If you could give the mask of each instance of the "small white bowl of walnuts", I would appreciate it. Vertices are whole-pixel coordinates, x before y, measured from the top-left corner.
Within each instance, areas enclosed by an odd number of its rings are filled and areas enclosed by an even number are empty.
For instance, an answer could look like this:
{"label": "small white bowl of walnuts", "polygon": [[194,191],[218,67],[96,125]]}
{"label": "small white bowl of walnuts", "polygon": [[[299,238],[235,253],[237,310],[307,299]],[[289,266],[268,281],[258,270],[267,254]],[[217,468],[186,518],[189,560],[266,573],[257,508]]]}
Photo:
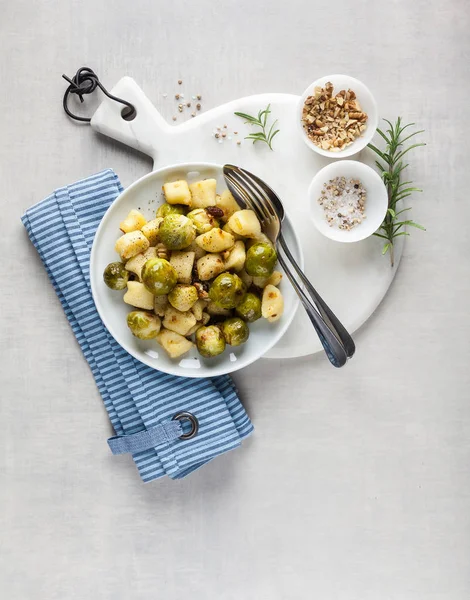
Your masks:
{"label": "small white bowl of walnuts", "polygon": [[371,92],[361,81],[346,75],[337,74],[320,78],[307,87],[301,97],[298,110],[299,114],[298,118],[301,134],[306,144],[314,151],[329,158],[342,158],[349,157],[359,152],[372,140],[378,125],[378,114],[376,102]]}

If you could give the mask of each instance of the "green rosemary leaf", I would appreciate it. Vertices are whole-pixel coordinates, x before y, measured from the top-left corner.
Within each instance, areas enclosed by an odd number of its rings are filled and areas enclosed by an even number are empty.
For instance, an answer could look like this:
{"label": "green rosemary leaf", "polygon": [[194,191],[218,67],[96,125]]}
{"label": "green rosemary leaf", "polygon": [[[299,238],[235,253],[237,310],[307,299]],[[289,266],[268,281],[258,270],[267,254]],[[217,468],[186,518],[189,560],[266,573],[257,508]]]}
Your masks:
{"label": "green rosemary leaf", "polygon": [[264,140],[264,134],[262,133],[252,133],[245,137],[245,139],[249,139]]}
{"label": "green rosemary leaf", "polygon": [[395,169],[395,175],[398,176],[401,172],[402,171],[410,165],[408,164],[404,164],[403,166],[403,163],[399,163],[399,164]]}
{"label": "green rosemary leaf", "polygon": [[279,134],[279,130],[273,131],[274,128],[277,123],[277,120],[275,120],[271,126],[267,135],[267,142],[270,148],[272,149],[272,147],[271,143],[274,137],[278,132]]}
{"label": "green rosemary leaf", "polygon": [[375,162],[388,193],[388,208],[387,213],[378,231],[373,234],[385,240],[382,250],[383,255],[389,252],[392,267],[394,263],[394,249],[393,240],[400,236],[410,236],[409,232],[402,230],[407,226],[425,230],[425,228],[410,219],[398,220],[400,215],[410,210],[410,207],[399,209],[399,203],[414,193],[423,191],[412,185],[411,181],[401,181],[402,172],[409,166],[402,159],[411,149],[426,145],[422,143],[415,143],[407,146],[406,142],[424,131],[415,131],[403,136],[403,132],[414,125],[414,123],[403,124],[400,116],[394,123],[384,118],[389,127],[385,133],[381,129],[376,130],[386,145],[383,150],[369,143],[369,148],[377,154],[381,160]]}
{"label": "green rosemary leaf", "polygon": [[234,114],[239,117],[245,119],[245,122],[260,128],[261,131],[251,133],[244,138],[249,139],[256,143],[257,141],[266,143],[271,150],[273,150],[272,145],[272,141],[276,134],[279,133],[279,129],[274,131],[273,131],[276,124],[277,120],[272,123],[268,131],[266,130],[268,118],[271,113],[271,108],[269,103],[266,108],[259,111],[257,117],[241,112],[235,112]]}
{"label": "green rosemary leaf", "polygon": [[411,210],[411,207],[406,207],[408,208],[405,208],[397,212],[396,211],[396,216],[398,216],[403,213],[407,211]]}
{"label": "green rosemary leaf", "polygon": [[386,170],[384,166],[380,163],[377,161],[375,161],[376,166],[378,167],[381,172],[385,172]]}
{"label": "green rosemary leaf", "polygon": [[389,135],[392,136],[394,135],[394,127],[390,121],[386,119],[383,120],[388,124],[389,124],[390,128],[390,129],[386,131],[391,134]]}
{"label": "green rosemary leaf", "polygon": [[386,157],[384,153],[380,151],[377,147],[371,144],[368,144],[369,148],[371,149],[377,154],[381,157],[384,162],[388,162]]}
{"label": "green rosemary leaf", "polygon": [[276,135],[281,131],[278,129],[276,130],[272,133],[270,133],[270,140],[272,140],[273,139],[275,135]]}
{"label": "green rosemary leaf", "polygon": [[384,139],[387,144],[391,141],[390,140],[379,128],[376,129],[377,133]]}
{"label": "green rosemary leaf", "polygon": [[426,231],[426,228],[419,224],[415,222],[412,221],[408,223],[408,225],[414,227],[423,231]]}
{"label": "green rosemary leaf", "polygon": [[409,135],[403,139],[401,141],[401,145],[402,145],[407,141],[413,137],[419,134],[424,133],[425,130],[418,130]]}
{"label": "green rosemary leaf", "polygon": [[407,194],[400,195],[396,195],[394,198],[395,204],[398,201],[403,200],[403,199],[412,195],[411,193],[407,193]]}
{"label": "green rosemary leaf", "polygon": [[279,133],[280,130],[277,130],[271,134],[268,140],[268,144],[272,151],[272,147],[271,143],[276,134]]}
{"label": "green rosemary leaf", "polygon": [[254,123],[255,124],[259,124],[259,120],[247,114],[239,112],[235,112],[234,114],[244,119],[248,122]]}
{"label": "green rosemary leaf", "polygon": [[[270,104],[268,104],[267,108],[262,112],[263,118],[264,116],[263,123],[263,128],[266,127],[267,119],[271,111],[270,108]],[[261,119],[260,120],[261,122]]]}
{"label": "green rosemary leaf", "polygon": [[[402,132],[409,127],[413,126],[416,124],[413,122],[411,123],[409,123],[402,127],[399,132],[399,134],[400,136]],[[403,140],[401,140],[401,143],[403,143]]]}
{"label": "green rosemary leaf", "polygon": [[413,149],[417,147],[423,146],[427,145],[424,143],[417,143],[410,146],[405,150],[404,150],[398,154],[395,158],[395,162],[396,162],[402,158],[406,153]]}

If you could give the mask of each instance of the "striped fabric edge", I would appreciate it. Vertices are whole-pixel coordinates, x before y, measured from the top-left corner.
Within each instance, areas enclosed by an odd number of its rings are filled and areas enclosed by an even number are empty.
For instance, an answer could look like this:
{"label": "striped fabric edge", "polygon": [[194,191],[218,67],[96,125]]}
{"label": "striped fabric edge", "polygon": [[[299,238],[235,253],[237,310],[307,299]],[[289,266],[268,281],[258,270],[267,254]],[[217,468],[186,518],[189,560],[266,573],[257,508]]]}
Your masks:
{"label": "striped fabric edge", "polygon": [[[95,231],[105,211],[122,189],[114,171],[106,170],[84,181],[62,188],[27,211],[22,220],[34,245],[38,251],[74,332],[92,371],[117,435],[139,431],[171,417],[178,410],[198,410],[202,426],[198,435],[188,444],[178,440],[168,445],[139,453],[133,456],[143,481],[150,481],[166,474],[175,479],[183,477],[221,453],[239,446],[242,439],[251,434],[253,427],[237,395],[236,389],[230,377],[223,376],[209,380],[198,380],[199,385],[194,386],[194,380],[173,377],[156,371],[130,357],[115,341],[103,326],[94,306],[89,288],[89,254]],[[73,252],[75,262],[74,268],[69,264]],[[96,332],[98,321],[102,334]],[[181,391],[175,394],[175,385]],[[116,371],[120,375],[116,383]],[[51,222],[55,224],[51,232]]]}

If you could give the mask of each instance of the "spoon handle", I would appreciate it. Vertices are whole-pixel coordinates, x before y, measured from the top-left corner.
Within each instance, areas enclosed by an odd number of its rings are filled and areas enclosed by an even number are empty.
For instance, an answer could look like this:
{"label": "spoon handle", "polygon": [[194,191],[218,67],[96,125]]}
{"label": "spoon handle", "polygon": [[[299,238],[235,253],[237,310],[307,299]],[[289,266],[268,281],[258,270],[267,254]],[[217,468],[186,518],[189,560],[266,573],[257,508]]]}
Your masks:
{"label": "spoon handle", "polygon": [[289,266],[283,257],[279,253],[278,258],[280,263],[287,275],[300,299],[318,335],[327,356],[333,366],[338,368],[343,366],[346,362],[348,357],[345,349],[339,341],[329,326],[324,320],[304,292],[302,288],[297,281]]}
{"label": "spoon handle", "polygon": [[281,231],[278,241],[290,262],[304,285],[306,290],[314,303],[316,308],[324,320],[331,328],[344,346],[349,359],[355,354],[355,344],[351,336],[333,312],[318,293],[300,268],[291,253],[283,237]]}

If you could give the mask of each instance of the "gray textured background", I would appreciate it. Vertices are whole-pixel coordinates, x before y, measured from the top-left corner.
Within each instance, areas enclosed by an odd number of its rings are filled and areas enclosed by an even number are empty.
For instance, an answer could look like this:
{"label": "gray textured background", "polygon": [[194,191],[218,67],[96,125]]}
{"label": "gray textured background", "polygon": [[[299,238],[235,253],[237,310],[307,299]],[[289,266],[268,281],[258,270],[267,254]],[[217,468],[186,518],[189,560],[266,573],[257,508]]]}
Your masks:
{"label": "gray textured background", "polygon": [[[62,1],[0,0],[0,165],[2,233],[0,237],[1,274],[0,529],[0,587],[8,600],[116,599],[273,600],[467,600],[470,596],[470,539],[469,270],[468,130],[470,37],[470,9],[467,0],[365,0],[361,2],[257,1],[70,0]],[[206,109],[239,96],[266,91],[301,92],[315,77],[341,71],[361,78],[373,89],[384,117],[401,114],[425,128],[428,147],[414,154],[411,177],[426,189],[415,201],[414,218],[427,226],[427,233],[412,232],[395,282],[381,307],[357,336],[358,356],[341,372],[334,371],[321,356],[294,361],[260,362],[235,376],[257,431],[242,449],[220,458],[182,482],[163,481],[143,486],[129,457],[111,458],[104,441],[111,430],[97,390],[42,267],[19,222],[22,211],[57,187],[111,166],[126,185],[149,170],[149,160],[67,121],[61,110],[62,72],[71,74],[81,65],[91,65],[111,87],[124,73],[133,76],[168,119],[173,113],[161,92],[175,93],[177,78],[203,94]]]}

